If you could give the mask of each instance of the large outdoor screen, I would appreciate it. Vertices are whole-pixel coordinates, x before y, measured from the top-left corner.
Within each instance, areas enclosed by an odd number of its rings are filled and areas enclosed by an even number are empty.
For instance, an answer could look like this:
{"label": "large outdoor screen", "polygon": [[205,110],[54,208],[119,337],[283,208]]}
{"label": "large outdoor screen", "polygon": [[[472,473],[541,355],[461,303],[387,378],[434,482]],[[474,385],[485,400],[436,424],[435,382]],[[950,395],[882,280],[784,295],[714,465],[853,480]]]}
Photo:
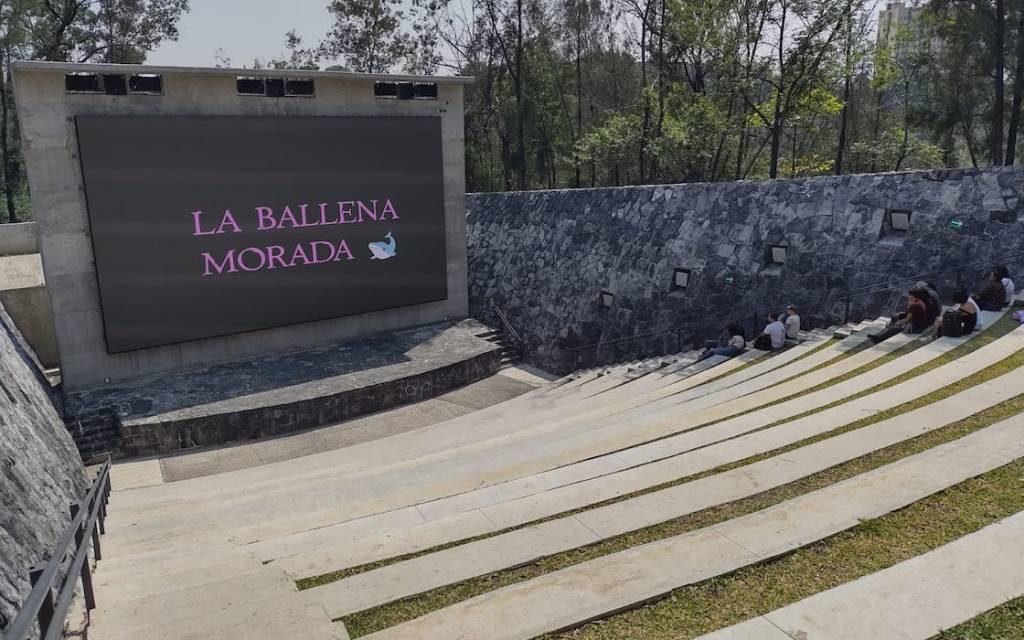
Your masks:
{"label": "large outdoor screen", "polygon": [[108,351],[113,353],[446,299],[445,223],[440,118],[433,117],[182,117],[78,116],[76,122]]}

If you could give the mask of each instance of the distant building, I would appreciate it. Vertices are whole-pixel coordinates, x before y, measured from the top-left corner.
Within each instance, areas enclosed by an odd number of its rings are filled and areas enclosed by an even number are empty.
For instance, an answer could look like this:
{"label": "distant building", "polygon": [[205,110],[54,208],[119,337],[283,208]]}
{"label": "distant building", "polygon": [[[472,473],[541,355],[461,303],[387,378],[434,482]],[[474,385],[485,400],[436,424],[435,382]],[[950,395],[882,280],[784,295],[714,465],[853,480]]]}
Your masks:
{"label": "distant building", "polygon": [[900,28],[909,25],[919,18],[925,8],[918,6],[909,6],[903,2],[888,2],[886,8],[880,12],[878,22],[877,47],[882,48],[893,48],[897,46],[897,36]]}

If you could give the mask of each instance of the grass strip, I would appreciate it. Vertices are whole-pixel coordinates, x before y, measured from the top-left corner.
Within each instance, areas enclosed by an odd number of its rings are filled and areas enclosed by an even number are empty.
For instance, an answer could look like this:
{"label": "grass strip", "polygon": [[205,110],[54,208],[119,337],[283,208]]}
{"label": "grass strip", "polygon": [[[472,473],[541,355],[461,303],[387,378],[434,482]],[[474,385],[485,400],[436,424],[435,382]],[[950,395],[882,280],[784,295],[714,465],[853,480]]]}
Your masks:
{"label": "grass strip", "polygon": [[[546,640],[606,640],[628,638],[648,640],[686,640],[747,620],[926,553],[1024,510],[1024,459],[1010,464],[912,504],[906,508],[862,523],[858,526],[771,562],[741,569],[733,573],[679,589],[657,602],[569,632],[541,636]],[[988,640],[1005,637],[996,635],[964,636]],[[1007,635],[1006,638],[1018,638],[1022,635]]]}
{"label": "grass strip", "polygon": [[1009,601],[972,619],[943,632],[936,636],[936,640],[1024,640],[1024,596]]}
{"label": "grass strip", "polygon": [[[476,541],[599,507],[615,503],[733,469],[843,433],[857,429],[913,410],[948,397],[965,389],[995,378],[1024,364],[1024,353],[1018,353],[988,369],[937,392],[923,396],[888,410],[827,433],[785,447],[713,469],[603,501],[497,531],[454,541],[419,551],[301,579],[296,581],[297,587],[301,590],[317,587],[362,573]],[[994,335],[982,334],[950,351],[943,358],[959,350],[959,358],[989,343],[1020,325],[1013,321],[991,326],[989,330]],[[781,420],[755,431],[766,429],[810,415],[846,402],[841,401],[799,415],[795,417]],[[877,391],[895,382],[876,386]],[[710,426],[721,421],[716,421],[702,427]]]}
{"label": "grass strip", "polygon": [[[761,510],[790,499],[836,483],[956,439],[1024,411],[1024,396],[1020,396],[961,421],[749,498],[721,505],[679,518],[601,541],[592,545],[549,556],[531,564],[472,579],[344,617],[345,625],[353,638],[395,625],[492,590],[527,580],[583,562],[639,545],[682,534]],[[1024,480],[1020,476],[1024,469],[1022,461],[1015,480],[1006,484],[1018,507],[1010,513],[1024,509]],[[637,628],[614,635],[582,636],[600,638],[646,638]],[[941,516],[948,507],[954,515],[958,509],[975,509],[968,499],[967,504],[946,505],[935,512]],[[844,581],[847,574],[837,571],[837,584]],[[998,517],[984,522],[981,526],[1009,514],[998,510]],[[708,607],[714,612],[718,605],[711,603]],[[914,528],[926,526],[915,520]],[[781,606],[773,603],[766,611]],[[651,638],[680,637],[655,635]],[[1016,354],[1018,362],[1024,356]],[[665,631],[679,631],[673,627]],[[733,623],[725,621],[720,626]]]}

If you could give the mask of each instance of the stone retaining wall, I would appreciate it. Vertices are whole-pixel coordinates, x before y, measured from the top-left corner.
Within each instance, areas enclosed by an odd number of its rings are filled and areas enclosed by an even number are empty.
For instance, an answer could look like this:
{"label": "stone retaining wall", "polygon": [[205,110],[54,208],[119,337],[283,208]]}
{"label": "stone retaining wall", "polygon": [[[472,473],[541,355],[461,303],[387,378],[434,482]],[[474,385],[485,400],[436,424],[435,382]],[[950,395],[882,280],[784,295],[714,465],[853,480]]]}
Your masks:
{"label": "stone retaining wall", "polygon": [[28,571],[52,552],[70,520],[69,505],[84,496],[87,486],[83,465],[70,436],[53,403],[49,386],[29,348],[5,310],[0,305],[0,506],[0,636],[12,620],[22,601],[29,593]]}
{"label": "stone retaining wall", "polygon": [[[607,350],[613,359],[700,342],[717,336],[726,322],[741,321],[749,330],[769,311],[793,302],[802,306],[805,319],[822,323],[841,318],[847,311],[843,293],[867,286],[892,284],[900,289],[858,297],[850,302],[850,318],[873,316],[898,303],[909,277],[1024,253],[1024,227],[1019,220],[1024,171],[1010,168],[989,170],[957,170],[832,177],[785,181],[700,184],[483,194],[473,194],[467,199],[471,314],[489,320],[492,302],[505,312],[528,346],[527,360],[559,372],[573,367],[572,348],[633,336],[678,330],[662,337]],[[910,211],[910,229],[905,234],[889,225],[890,211]],[[786,248],[785,265],[772,264],[772,245]],[[689,270],[689,287],[674,286],[676,269]],[[963,283],[978,286],[982,273],[962,271]],[[953,274],[936,279],[947,294],[958,278]],[[609,307],[602,305],[602,291],[615,295]],[[1017,281],[1024,285],[1024,274],[1017,270]]]}

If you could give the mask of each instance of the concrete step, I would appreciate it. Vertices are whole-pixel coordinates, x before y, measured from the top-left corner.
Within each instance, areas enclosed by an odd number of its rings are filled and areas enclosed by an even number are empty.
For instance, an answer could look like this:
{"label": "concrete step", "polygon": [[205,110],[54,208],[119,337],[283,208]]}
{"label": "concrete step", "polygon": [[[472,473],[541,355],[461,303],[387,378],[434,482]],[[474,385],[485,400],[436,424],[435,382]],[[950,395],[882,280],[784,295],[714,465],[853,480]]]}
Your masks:
{"label": "concrete step", "polygon": [[[604,507],[597,508],[383,567],[317,588],[313,593],[335,618],[408,597],[446,585],[533,562],[542,557],[560,553],[757,494],[932,431],[982,411],[1014,396],[1024,382],[1024,371],[1018,370],[987,384],[910,413],[713,476],[647,494]],[[823,417],[816,432],[786,424],[700,450],[682,458],[691,459],[679,472],[689,475],[775,449],[840,426]],[[653,469],[636,468],[633,474],[654,476],[629,485],[656,486],[666,480]]]}
{"label": "concrete step", "polygon": [[1018,416],[957,440],[758,512],[686,534],[671,537],[591,560],[467,600],[364,637],[368,640],[420,640],[485,637],[494,640],[526,640],[547,633],[570,628],[645,603],[681,587],[777,557],[826,538],[871,518],[876,518],[1024,456],[1024,416]]}
{"label": "concrete step", "polygon": [[702,636],[699,640],[791,640],[795,638],[817,638],[830,640],[880,638],[899,638],[903,640],[926,640],[1024,594],[1024,513],[1020,513],[927,553],[732,627]]}

